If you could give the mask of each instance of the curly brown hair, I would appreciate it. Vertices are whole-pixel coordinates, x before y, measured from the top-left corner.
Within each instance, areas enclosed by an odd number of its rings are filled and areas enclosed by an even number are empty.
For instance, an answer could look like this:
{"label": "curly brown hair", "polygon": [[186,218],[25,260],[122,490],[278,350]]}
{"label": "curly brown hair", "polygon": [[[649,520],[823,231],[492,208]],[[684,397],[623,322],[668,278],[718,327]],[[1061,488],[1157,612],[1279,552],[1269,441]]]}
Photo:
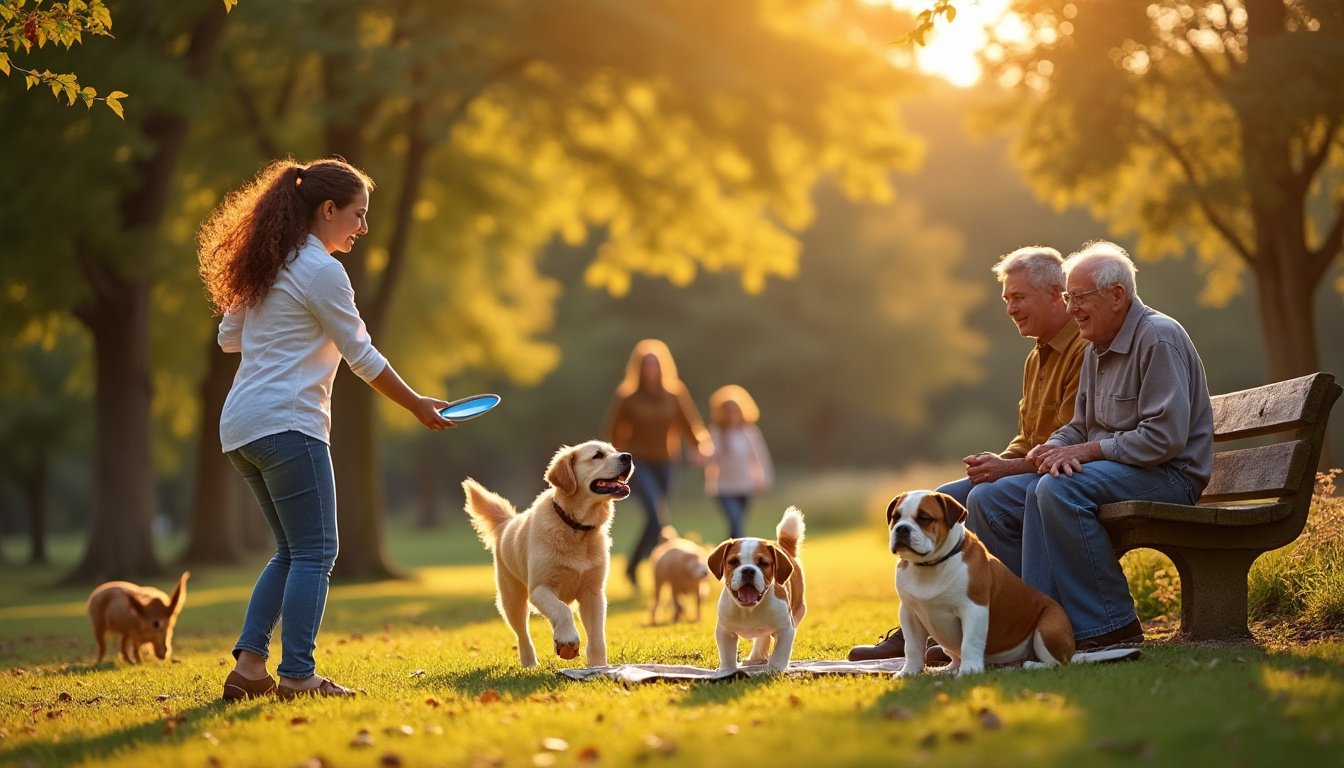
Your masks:
{"label": "curly brown hair", "polygon": [[266,295],[284,263],[293,258],[308,234],[317,209],[328,199],[343,209],[361,190],[372,191],[375,183],[366,174],[338,157],[321,159],[303,166],[290,158],[270,162],[253,180],[227,195],[197,231],[199,270],[215,314],[240,311],[256,304]]}

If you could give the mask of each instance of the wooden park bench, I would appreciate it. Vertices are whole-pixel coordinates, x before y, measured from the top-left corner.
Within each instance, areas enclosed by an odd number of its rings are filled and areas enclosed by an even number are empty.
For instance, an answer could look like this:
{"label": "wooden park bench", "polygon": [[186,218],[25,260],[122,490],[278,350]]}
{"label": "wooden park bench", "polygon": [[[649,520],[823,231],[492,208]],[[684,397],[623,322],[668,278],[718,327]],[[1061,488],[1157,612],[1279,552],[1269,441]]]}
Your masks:
{"label": "wooden park bench", "polygon": [[[1129,501],[1102,505],[1099,517],[1109,534],[1117,556],[1138,548],[1151,548],[1168,556],[1177,567],[1181,589],[1181,633],[1191,640],[1224,640],[1249,638],[1247,577],[1252,563],[1263,553],[1292,543],[1304,529],[1313,495],[1315,477],[1330,411],[1342,390],[1330,373],[1315,374],[1212,397],[1215,450],[1210,483],[1194,506],[1144,501]],[[1274,438],[1249,448],[1227,449],[1220,444],[1270,435]]]}

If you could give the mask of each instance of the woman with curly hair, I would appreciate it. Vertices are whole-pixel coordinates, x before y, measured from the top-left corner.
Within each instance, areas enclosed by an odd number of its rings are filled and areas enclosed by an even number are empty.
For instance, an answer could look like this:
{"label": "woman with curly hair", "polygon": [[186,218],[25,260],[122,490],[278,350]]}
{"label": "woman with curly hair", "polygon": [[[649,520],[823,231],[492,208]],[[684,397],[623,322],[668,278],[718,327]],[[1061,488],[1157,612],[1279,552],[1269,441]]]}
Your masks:
{"label": "woman with curly hair", "polygon": [[[440,430],[454,426],[437,412],[449,403],[412,391],[373,345],[357,309],[350,279],[335,253],[348,253],[366,232],[372,179],[341,159],[324,159],[305,165],[287,159],[270,163],[256,178],[226,197],[198,231],[200,273],[220,322],[217,341],[225,352],[242,352],[240,365],[220,415],[221,449],[254,491],[276,540],[276,551],[257,579],[233,654],[237,662],[224,683],[223,698],[240,699],[273,693],[283,698],[299,695],[350,696],[355,692],[317,675],[313,654],[338,546],[334,473],[329,449],[332,384],[341,360],[374,389],[412,413],[427,429]],[[267,671],[270,640],[277,620],[282,622],[282,653],[277,682]]]}
{"label": "woman with curly hair", "polygon": [[631,482],[645,512],[644,528],[627,562],[625,574],[634,589],[638,589],[637,568],[657,545],[663,528],[669,521],[667,500],[673,477],[673,460],[680,457],[682,437],[691,443],[691,460],[702,465],[713,453],[712,443],[687,388],[678,377],[675,363],[666,344],[659,339],[644,339],[636,344],[628,359],[624,378],[617,388],[607,415],[604,434],[617,449],[632,453],[636,469]]}

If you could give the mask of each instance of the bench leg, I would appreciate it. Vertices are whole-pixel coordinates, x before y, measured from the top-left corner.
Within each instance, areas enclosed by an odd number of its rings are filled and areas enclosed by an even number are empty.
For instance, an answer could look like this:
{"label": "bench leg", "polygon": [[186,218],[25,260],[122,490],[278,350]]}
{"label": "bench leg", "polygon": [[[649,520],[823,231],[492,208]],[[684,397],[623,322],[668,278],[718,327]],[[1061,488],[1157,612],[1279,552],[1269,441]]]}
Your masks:
{"label": "bench leg", "polygon": [[1252,638],[1247,623],[1247,579],[1250,566],[1261,553],[1257,550],[1221,550],[1174,548],[1165,552],[1177,567],[1181,585],[1182,604],[1180,633],[1191,640],[1243,640]]}

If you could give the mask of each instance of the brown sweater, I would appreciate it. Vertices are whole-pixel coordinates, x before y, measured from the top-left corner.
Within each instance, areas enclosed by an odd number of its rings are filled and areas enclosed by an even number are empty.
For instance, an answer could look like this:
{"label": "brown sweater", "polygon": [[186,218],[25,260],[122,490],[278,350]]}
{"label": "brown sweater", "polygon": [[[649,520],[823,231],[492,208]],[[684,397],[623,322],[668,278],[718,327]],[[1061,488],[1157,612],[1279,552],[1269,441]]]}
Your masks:
{"label": "brown sweater", "polygon": [[680,440],[683,436],[696,447],[708,439],[708,433],[693,402],[683,387],[675,393],[664,390],[650,391],[638,390],[626,396],[616,395],[609,410],[604,431],[605,437],[619,450],[631,452],[636,461],[667,462],[679,456]]}

